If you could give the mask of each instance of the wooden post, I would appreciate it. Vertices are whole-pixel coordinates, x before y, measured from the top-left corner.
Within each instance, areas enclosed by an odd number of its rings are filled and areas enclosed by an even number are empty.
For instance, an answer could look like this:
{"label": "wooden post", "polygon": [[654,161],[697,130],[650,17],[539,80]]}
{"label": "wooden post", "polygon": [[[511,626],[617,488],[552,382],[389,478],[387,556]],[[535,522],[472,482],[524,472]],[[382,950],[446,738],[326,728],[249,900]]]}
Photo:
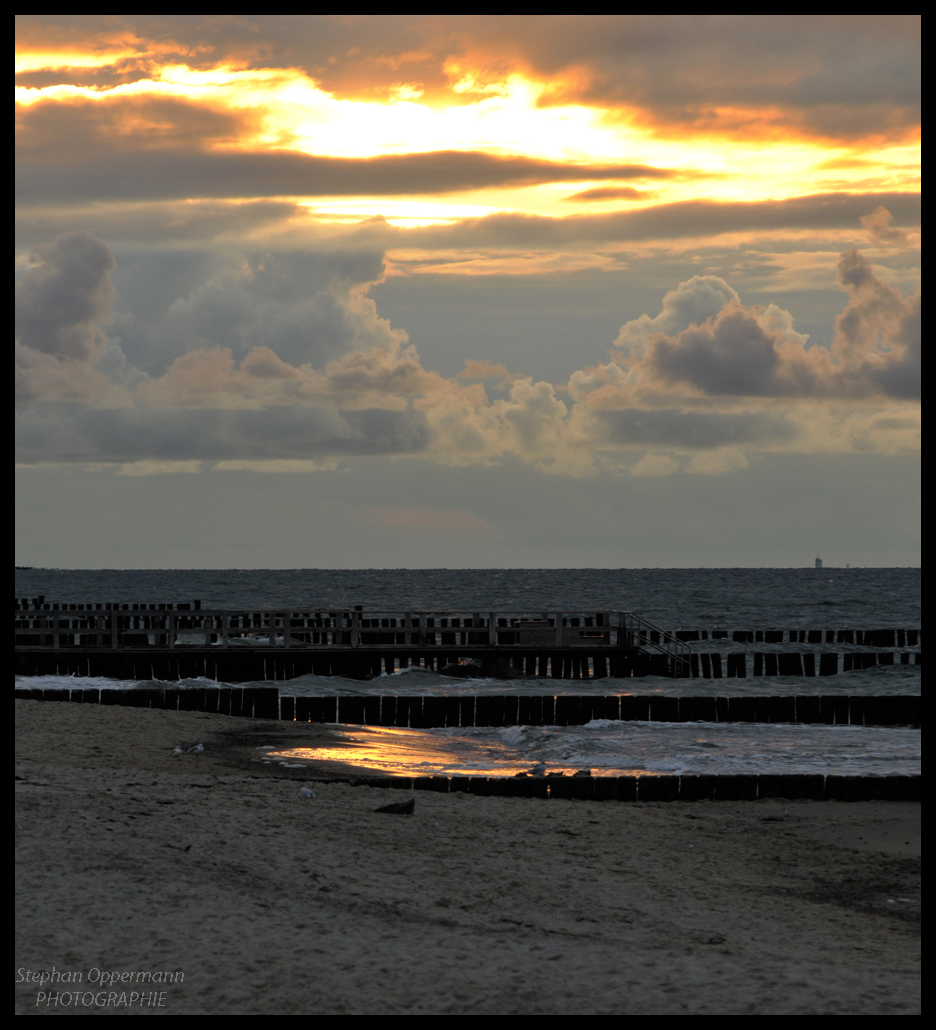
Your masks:
{"label": "wooden post", "polygon": [[820,655],[819,672],[819,676],[834,675],[838,673],[838,653],[825,653]]}

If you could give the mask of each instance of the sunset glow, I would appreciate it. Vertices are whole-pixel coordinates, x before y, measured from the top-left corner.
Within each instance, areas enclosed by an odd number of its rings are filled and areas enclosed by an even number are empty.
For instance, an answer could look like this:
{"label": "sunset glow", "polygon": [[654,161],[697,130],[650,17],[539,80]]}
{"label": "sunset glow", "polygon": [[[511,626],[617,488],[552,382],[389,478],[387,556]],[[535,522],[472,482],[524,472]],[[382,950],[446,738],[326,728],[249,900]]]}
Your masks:
{"label": "sunset glow", "polygon": [[[503,467],[514,460],[539,475],[636,480],[742,474],[759,455],[916,455],[919,451],[920,216],[919,19],[915,16],[503,16],[244,16],[20,16],[16,47],[18,377],[23,433],[22,465],[151,470],[314,469],[320,479],[366,457],[405,461],[406,469]],[[457,377],[466,362],[511,370],[508,376],[468,384]],[[179,436],[171,412],[190,411],[190,430]]]}

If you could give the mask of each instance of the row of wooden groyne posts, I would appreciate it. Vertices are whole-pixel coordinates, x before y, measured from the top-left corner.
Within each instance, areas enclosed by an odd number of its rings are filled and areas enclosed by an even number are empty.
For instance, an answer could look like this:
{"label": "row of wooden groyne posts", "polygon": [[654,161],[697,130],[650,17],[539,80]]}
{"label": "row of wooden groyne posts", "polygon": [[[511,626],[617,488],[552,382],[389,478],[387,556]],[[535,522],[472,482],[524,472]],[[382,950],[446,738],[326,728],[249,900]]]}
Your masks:
{"label": "row of wooden groyne posts", "polygon": [[[632,611],[561,612],[367,611],[362,607],[342,610],[202,610],[200,602],[174,605],[116,604],[46,604],[44,598],[16,600],[15,637],[18,674],[76,674],[155,679],[205,677],[234,682],[261,679],[287,679],[311,673],[366,679],[412,666],[455,675],[534,676],[562,679],[594,679],[652,675],[713,678],[782,675],[822,676],[880,664],[920,664],[919,651],[871,651],[867,648],[919,647],[919,629],[733,631],[732,641],[782,645],[778,650],[754,653],[750,667],[745,653],[694,652],[693,641],[728,639],[728,630],[664,630]],[[832,642],[861,647],[861,652],[844,652],[840,671],[838,652],[789,653],[784,644]]]}
{"label": "row of wooden groyne posts", "polygon": [[[218,713],[253,718],[305,722],[426,728],[446,726],[577,725],[599,718],[633,721],[820,723],[831,725],[921,725],[920,696],[852,697],[833,695],[770,697],[672,697],[628,695],[531,696],[487,695],[453,697],[423,696],[359,696],[311,697],[281,695],[276,688],[114,689],[81,688],[65,689],[18,688],[16,698]],[[645,775],[600,776],[552,773],[542,776],[342,776],[319,774],[316,779],[380,787],[490,796],[603,801],[745,801],[771,798],[849,801],[921,801],[920,775],[856,776],[813,774]],[[291,767],[278,773],[308,779],[308,770]]]}
{"label": "row of wooden groyne posts", "polygon": [[680,722],[894,726],[921,726],[922,702],[921,695],[885,695],[671,696],[655,694],[599,694],[359,695],[308,696],[282,693],[275,687],[111,688],[16,688],[15,695],[21,699],[188,711],[304,723],[341,724],[424,729],[447,728],[584,725],[594,720],[634,722]]}
{"label": "row of wooden groyne posts", "polygon": [[[123,636],[134,631],[146,631],[148,643],[153,632],[164,636],[196,632],[209,634],[206,643],[214,644],[243,635],[272,630],[278,639],[270,643],[295,644],[352,643],[356,627],[365,634],[358,642],[365,643],[374,631],[394,631],[393,643],[419,643],[419,631],[452,634],[489,629],[482,643],[520,643],[511,636],[519,627],[522,637],[556,627],[556,617],[564,630],[603,631],[587,635],[602,636],[624,616],[624,628],[636,643],[658,644],[724,640],[743,643],[767,643],[852,644],[869,647],[917,647],[920,643],[920,629],[767,629],[763,630],[689,629],[662,630],[635,613],[604,611],[580,615],[542,612],[481,613],[392,611],[365,613],[362,605],[347,610],[203,610],[201,600],[185,603],[46,603],[44,597],[14,599],[18,632],[41,631],[111,637],[115,630]],[[498,641],[492,638],[489,630],[496,625]],[[312,630],[311,641],[302,631]],[[569,637],[567,632],[555,642]],[[342,635],[336,640],[335,629]]]}
{"label": "row of wooden groyne posts", "polygon": [[625,678],[650,674],[710,679],[785,676],[823,677],[882,665],[921,664],[921,654],[908,652],[822,653],[761,653],[747,654],[690,653],[688,664],[675,665],[660,656],[623,653],[587,655],[571,653],[545,654],[517,652],[511,655],[475,653],[466,658],[457,651],[440,651],[436,654],[312,653],[289,652],[271,655],[267,650],[241,649],[219,653],[213,650],[123,650],[22,648],[15,653],[15,673],[20,676],[51,675],[107,676],[115,679],[175,681],[200,678],[221,682],[288,681],[309,674],[367,680],[411,668],[463,678],[486,675],[497,679],[538,678],[584,681]]}

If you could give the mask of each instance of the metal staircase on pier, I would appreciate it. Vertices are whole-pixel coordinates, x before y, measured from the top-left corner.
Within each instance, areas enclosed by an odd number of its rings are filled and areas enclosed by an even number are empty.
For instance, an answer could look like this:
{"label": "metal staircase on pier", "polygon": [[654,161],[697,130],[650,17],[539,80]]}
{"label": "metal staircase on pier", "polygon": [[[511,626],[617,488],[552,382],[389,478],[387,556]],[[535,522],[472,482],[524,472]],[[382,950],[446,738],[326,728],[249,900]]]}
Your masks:
{"label": "metal staircase on pier", "polygon": [[649,672],[677,678],[691,676],[691,667],[690,663],[691,647],[668,632],[634,612],[620,612],[620,645],[636,648],[651,659]]}

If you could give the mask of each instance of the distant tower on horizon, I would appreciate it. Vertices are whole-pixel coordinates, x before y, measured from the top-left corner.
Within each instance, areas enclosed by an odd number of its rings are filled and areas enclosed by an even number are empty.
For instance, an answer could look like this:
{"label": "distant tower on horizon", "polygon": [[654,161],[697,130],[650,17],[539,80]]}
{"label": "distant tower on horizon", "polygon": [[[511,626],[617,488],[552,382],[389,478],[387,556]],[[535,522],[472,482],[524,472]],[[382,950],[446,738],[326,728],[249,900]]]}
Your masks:
{"label": "distant tower on horizon", "polygon": [[815,559],[815,568],[820,570],[823,566],[822,558],[817,555]]}

